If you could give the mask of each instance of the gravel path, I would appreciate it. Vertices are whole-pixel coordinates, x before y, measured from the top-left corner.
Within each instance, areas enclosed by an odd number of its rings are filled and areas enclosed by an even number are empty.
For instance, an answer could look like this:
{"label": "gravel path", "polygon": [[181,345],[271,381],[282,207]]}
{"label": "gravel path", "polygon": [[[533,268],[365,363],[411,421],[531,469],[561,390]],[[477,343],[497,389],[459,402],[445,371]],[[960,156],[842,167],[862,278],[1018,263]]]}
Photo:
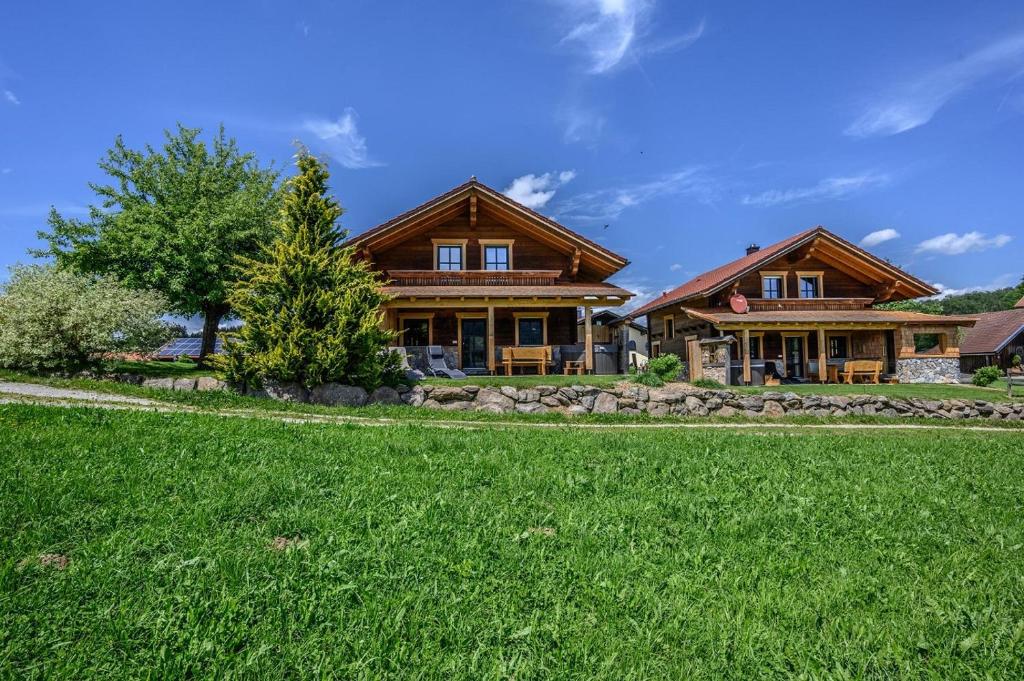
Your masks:
{"label": "gravel path", "polygon": [[903,423],[852,423],[804,424],[775,420],[764,420],[740,422],[680,422],[676,421],[610,424],[579,422],[534,422],[509,420],[477,421],[453,419],[442,413],[428,419],[419,414],[404,418],[354,416],[342,414],[307,414],[255,409],[208,409],[150,399],[86,390],[60,388],[38,384],[0,381],[0,404],[34,404],[59,408],[77,408],[86,407],[117,410],[153,411],[164,413],[192,413],[234,418],[250,418],[298,424],[332,424],[377,427],[406,426],[473,429],[502,428],[609,430],[666,430],[705,429],[751,431],[777,431],[810,432],[820,430],[850,433],[869,430],[984,432],[1006,434],[1018,437],[1024,436],[1024,429],[958,423],[955,427],[935,425],[925,422]]}

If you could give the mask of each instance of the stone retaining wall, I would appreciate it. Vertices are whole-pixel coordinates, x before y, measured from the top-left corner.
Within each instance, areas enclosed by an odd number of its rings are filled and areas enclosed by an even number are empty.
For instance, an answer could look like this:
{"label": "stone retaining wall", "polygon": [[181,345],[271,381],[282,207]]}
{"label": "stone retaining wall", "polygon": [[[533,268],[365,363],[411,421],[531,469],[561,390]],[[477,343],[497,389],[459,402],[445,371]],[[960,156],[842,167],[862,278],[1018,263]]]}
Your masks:
{"label": "stone retaining wall", "polygon": [[936,357],[932,358],[918,357],[914,358],[898,359],[896,365],[896,375],[901,383],[960,383],[960,363],[959,358]]}
{"label": "stone retaining wall", "polygon": [[646,413],[652,416],[746,416],[750,417],[791,415],[826,416],[873,415],[897,417],[942,418],[946,419],[985,418],[996,420],[1024,420],[1024,403],[992,403],[980,400],[956,399],[936,400],[913,398],[893,398],[877,395],[802,395],[792,392],[768,391],[756,394],[746,394],[725,390],[703,390],[684,384],[670,384],[658,389],[624,383],[612,388],[577,385],[566,387],[543,386],[516,389],[510,386],[491,388],[467,385],[436,386],[428,385],[416,386],[401,395],[402,402],[410,405],[452,411],[473,411],[537,413],[561,412],[571,415],[616,413],[633,415]]}

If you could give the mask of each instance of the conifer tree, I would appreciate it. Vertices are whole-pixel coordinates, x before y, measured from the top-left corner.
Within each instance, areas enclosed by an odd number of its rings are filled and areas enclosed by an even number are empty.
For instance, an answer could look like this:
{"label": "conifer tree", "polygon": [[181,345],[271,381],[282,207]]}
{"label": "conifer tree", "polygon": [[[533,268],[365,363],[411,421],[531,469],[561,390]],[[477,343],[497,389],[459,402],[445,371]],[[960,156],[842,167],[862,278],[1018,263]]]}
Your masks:
{"label": "conifer tree", "polygon": [[230,381],[255,386],[267,381],[279,383],[297,382],[309,388],[330,382],[361,386],[368,389],[397,382],[399,375],[397,356],[384,351],[393,339],[393,332],[381,330],[382,305],[388,298],[381,290],[382,278],[364,262],[354,260],[355,249],[341,245],[347,233],[336,224],[343,211],[335,199],[327,195],[327,166],[302,148],[297,157],[298,174],[286,181],[281,211],[276,223],[279,233],[261,259],[241,258],[241,274],[228,299],[244,323],[236,340],[229,340],[221,363]]}

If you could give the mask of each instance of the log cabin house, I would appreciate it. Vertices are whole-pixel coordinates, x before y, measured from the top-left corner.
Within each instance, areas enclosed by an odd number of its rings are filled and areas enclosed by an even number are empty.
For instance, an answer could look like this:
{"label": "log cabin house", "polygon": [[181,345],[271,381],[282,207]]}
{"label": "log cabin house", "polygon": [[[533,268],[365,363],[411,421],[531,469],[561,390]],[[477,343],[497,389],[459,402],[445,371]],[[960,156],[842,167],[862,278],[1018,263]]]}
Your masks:
{"label": "log cabin house", "polygon": [[685,360],[690,379],[705,376],[730,384],[762,384],[766,374],[796,381],[839,381],[850,360],[876,360],[883,378],[904,382],[959,382],[959,327],[973,326],[974,318],[942,316],[872,308],[874,304],[937,294],[937,289],[819,226],[764,248],[751,245],[744,256],[698,276],[637,309],[631,316],[647,316],[651,356],[672,352]]}
{"label": "log cabin house", "polygon": [[[386,304],[384,324],[398,334],[398,344],[405,347],[413,365],[422,368],[426,346],[443,346],[448,366],[469,373],[493,373],[501,370],[502,348],[546,346],[551,348],[551,370],[558,371],[566,360],[583,361],[586,369],[593,370],[592,307],[621,307],[633,294],[605,281],[628,264],[626,259],[473,179],[347,241],[361,257],[386,276],[385,292],[394,297]],[[583,334],[577,333],[577,308],[584,309]]]}

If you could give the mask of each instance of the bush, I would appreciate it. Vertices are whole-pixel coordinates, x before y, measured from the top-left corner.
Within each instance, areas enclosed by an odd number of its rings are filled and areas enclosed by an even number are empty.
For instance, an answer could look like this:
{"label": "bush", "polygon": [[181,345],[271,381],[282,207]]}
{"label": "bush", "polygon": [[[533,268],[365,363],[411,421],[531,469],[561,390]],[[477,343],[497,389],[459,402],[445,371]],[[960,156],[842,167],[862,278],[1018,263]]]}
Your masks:
{"label": "bush", "polygon": [[76,369],[97,362],[104,353],[152,350],[167,337],[168,326],[158,318],[168,308],[165,299],[155,292],[129,289],[111,279],[87,277],[49,265],[13,266],[9,282],[0,289],[0,366],[34,371]]}
{"label": "bush", "polygon": [[726,387],[723,384],[713,379],[706,378],[703,378],[692,381],[692,385],[705,389],[722,389]]}
{"label": "bush", "polygon": [[669,353],[650,359],[645,367],[645,371],[636,375],[633,381],[651,387],[658,387],[667,382],[676,380],[681,372],[683,367],[682,361],[677,355]]}
{"label": "bush", "polygon": [[999,368],[994,366],[987,366],[979,369],[975,372],[972,378],[972,383],[979,386],[986,386],[990,385],[1000,378],[1001,372]]}

